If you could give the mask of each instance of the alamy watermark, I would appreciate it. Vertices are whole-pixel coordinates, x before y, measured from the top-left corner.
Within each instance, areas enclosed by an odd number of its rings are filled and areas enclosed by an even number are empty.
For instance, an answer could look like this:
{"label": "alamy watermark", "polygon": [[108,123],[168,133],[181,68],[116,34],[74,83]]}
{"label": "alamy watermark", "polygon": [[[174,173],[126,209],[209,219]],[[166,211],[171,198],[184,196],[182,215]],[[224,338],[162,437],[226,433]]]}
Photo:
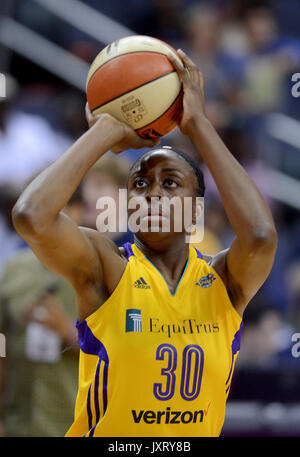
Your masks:
{"label": "alamy watermark", "polygon": [[294,344],[291,349],[292,356],[296,358],[300,357],[300,333],[294,333],[291,339]]}
{"label": "alamy watermark", "polygon": [[6,357],[6,339],[4,334],[0,333],[0,357]]}
{"label": "alamy watermark", "polygon": [[5,98],[6,96],[6,79],[4,74],[0,73],[0,98]]}
{"label": "alamy watermark", "polygon": [[294,83],[291,89],[291,92],[292,96],[296,98],[300,97],[300,73],[294,73],[291,77],[291,81],[295,83],[295,85]]}
{"label": "alamy watermark", "polygon": [[128,200],[127,195],[127,189],[120,189],[117,203],[114,198],[108,196],[99,198],[95,207],[101,211],[96,220],[96,227],[99,232],[108,232],[112,233],[121,232],[127,232],[128,227],[132,233],[145,232],[163,232],[168,233],[172,231],[186,233],[186,242],[200,243],[203,239],[204,233],[204,197],[182,197],[175,196],[171,198],[165,197],[158,198],[152,197],[149,202],[145,197],[133,197]]}

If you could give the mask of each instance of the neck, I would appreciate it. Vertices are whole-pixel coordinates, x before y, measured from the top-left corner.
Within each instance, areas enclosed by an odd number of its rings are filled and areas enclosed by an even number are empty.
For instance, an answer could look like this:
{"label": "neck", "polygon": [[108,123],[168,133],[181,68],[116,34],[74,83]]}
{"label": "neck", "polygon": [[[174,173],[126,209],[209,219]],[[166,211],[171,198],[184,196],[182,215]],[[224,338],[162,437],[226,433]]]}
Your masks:
{"label": "neck", "polygon": [[158,242],[149,244],[149,243],[146,244],[141,240],[135,237],[135,244],[139,249],[155,266],[162,274],[171,289],[175,288],[181,277],[187,262],[189,255],[189,245],[185,239],[186,235],[182,236],[175,242]]}

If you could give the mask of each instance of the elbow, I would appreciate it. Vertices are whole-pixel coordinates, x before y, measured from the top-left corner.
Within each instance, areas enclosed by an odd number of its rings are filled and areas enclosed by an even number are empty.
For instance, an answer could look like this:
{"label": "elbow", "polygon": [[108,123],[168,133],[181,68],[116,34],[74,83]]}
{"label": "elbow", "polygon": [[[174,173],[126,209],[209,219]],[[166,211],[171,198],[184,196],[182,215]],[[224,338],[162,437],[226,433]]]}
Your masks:
{"label": "elbow", "polygon": [[263,250],[267,252],[275,253],[277,249],[278,241],[278,237],[277,232],[274,226],[270,227],[264,227],[255,230],[251,237],[250,244],[251,251]]}
{"label": "elbow", "polygon": [[38,224],[36,215],[34,210],[27,205],[17,202],[14,206],[11,213],[12,219],[13,224],[15,229],[21,236],[28,235],[34,235],[37,231]]}

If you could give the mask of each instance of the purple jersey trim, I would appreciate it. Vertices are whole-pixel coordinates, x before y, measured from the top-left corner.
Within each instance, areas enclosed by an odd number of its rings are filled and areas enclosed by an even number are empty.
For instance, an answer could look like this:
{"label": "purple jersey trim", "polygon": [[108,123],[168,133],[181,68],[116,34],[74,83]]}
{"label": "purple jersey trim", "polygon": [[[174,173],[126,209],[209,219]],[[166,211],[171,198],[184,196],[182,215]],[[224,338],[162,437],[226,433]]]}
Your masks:
{"label": "purple jersey trim", "polygon": [[[99,379],[100,367],[102,363],[104,364],[102,389],[103,407],[103,411],[102,418],[107,410],[107,390],[108,372],[109,358],[105,347],[94,335],[88,326],[85,320],[80,323],[77,319],[76,324],[78,332],[78,337],[80,349],[85,353],[100,357],[99,358],[94,379],[90,385],[87,397],[87,406],[86,404],[88,419],[88,423],[89,435],[91,438],[94,434],[95,429],[101,418],[99,400]],[[96,416],[94,421],[93,419],[91,405],[91,398],[92,400],[91,389],[94,383],[94,396],[93,394],[94,402],[95,412]]]}
{"label": "purple jersey trim", "polygon": [[197,258],[204,259],[204,258],[200,251],[199,251],[195,248],[197,254]]}
{"label": "purple jersey trim", "polygon": [[135,256],[134,255],[131,244],[132,243],[128,242],[124,244],[123,243],[123,247],[124,247],[127,259],[131,256]]}
{"label": "purple jersey trim", "polygon": [[92,419],[91,402],[90,398],[91,394],[91,386],[90,384],[89,388],[87,400],[87,409],[88,419],[88,423],[89,431],[92,427]]}
{"label": "purple jersey trim", "polygon": [[232,352],[231,366],[229,374],[227,379],[225,385],[227,385],[226,392],[227,393],[229,389],[230,385],[230,381],[232,376],[234,360],[235,355],[237,354],[240,349],[241,335],[242,328],[243,326],[243,322],[241,322],[239,330],[236,332],[231,346]]}

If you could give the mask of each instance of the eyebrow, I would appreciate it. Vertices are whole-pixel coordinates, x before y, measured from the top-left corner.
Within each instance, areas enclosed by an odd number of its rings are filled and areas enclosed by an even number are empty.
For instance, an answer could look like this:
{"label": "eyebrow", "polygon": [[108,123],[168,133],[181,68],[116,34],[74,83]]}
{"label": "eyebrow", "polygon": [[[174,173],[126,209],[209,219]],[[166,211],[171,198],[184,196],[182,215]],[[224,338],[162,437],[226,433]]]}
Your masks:
{"label": "eyebrow", "polygon": [[185,174],[181,172],[182,171],[176,168],[163,168],[162,171],[165,172],[177,172],[183,175]]}
{"label": "eyebrow", "polygon": [[[164,168],[163,167],[162,172],[175,172],[179,173],[183,176],[184,176],[184,172],[183,174],[179,169],[175,168]],[[132,173],[131,177],[133,177],[141,173],[145,173],[149,170],[141,168]]]}

